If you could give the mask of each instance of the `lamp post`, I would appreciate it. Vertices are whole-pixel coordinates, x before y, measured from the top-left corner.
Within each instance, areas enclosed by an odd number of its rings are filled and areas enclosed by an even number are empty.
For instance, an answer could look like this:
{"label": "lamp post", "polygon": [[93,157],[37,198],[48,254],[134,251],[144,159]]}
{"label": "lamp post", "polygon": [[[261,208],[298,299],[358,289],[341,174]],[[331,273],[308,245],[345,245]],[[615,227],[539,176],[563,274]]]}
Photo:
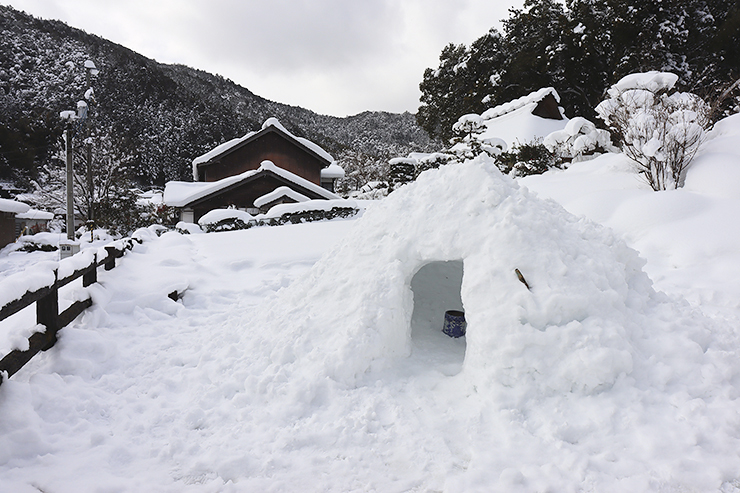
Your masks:
{"label": "lamp post", "polygon": [[[66,220],[67,242],[60,242],[60,251],[63,258],[79,252],[79,244],[75,242],[74,203],[74,137],[78,130],[83,129],[88,115],[89,107],[87,101],[82,100],[77,103],[77,111],[62,111],[59,116],[66,121],[64,136],[66,149]],[[90,76],[99,73],[92,60],[87,60],[85,63],[87,88],[84,96],[86,100],[94,101],[94,93],[90,83]],[[90,164],[88,161],[88,172],[91,178]]]}

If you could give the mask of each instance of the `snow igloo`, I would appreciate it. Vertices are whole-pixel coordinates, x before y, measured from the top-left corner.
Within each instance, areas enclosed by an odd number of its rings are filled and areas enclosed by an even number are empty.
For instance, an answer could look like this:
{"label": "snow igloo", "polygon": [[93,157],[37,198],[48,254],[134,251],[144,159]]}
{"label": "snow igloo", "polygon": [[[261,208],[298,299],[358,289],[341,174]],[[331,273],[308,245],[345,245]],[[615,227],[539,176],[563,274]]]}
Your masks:
{"label": "snow igloo", "polygon": [[351,384],[359,375],[411,355],[414,339],[428,329],[441,336],[443,311],[460,307],[465,313],[468,328],[464,340],[448,339],[451,357],[443,363],[442,371],[508,386],[523,383],[545,390],[589,393],[612,385],[621,374],[630,373],[633,363],[632,339],[640,336],[640,312],[654,295],[649,278],[642,272],[643,260],[607,229],[571,215],[555,202],[541,200],[498,170],[491,159],[482,156],[474,160],[428,171],[367,210],[347,235],[304,276],[282,290],[263,312],[258,326],[268,328],[271,363],[277,366],[310,365],[302,370]]}

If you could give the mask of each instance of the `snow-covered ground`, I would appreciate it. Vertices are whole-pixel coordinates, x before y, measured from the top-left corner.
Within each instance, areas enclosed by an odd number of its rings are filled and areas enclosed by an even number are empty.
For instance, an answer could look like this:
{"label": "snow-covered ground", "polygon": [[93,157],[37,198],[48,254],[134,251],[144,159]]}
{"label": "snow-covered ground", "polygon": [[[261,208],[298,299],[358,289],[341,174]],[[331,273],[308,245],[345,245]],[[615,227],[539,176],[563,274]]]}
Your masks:
{"label": "snow-covered ground", "polygon": [[[88,289],[95,305],[61,332],[59,343],[0,386],[0,492],[433,491],[740,491],[740,221],[740,115],[720,123],[690,171],[684,189],[654,193],[631,172],[623,156],[611,155],[519,181],[529,192],[480,162],[428,172],[355,219],[206,234],[168,233],[138,245]],[[454,340],[441,334],[440,305],[445,309],[462,305],[469,317],[468,337]],[[0,269],[13,270],[31,257],[3,252]],[[612,232],[571,216],[555,204],[535,199],[553,198],[570,212],[610,227]],[[21,321],[3,324],[1,337],[26,328]],[[638,269],[642,262],[621,240],[639,252],[652,285]],[[513,274],[514,266],[522,270],[531,292]],[[184,293],[177,303],[166,296],[174,289]],[[33,262],[55,254],[33,253]]]}

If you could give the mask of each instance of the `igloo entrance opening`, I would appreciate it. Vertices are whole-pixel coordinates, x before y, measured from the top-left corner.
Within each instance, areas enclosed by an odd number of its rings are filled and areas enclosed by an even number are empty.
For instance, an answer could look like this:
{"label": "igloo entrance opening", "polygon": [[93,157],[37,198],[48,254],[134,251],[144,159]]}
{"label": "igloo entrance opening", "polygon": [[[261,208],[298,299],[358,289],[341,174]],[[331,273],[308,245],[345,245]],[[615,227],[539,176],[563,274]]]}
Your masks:
{"label": "igloo entrance opening", "polygon": [[445,310],[464,310],[461,298],[461,289],[463,274],[463,261],[457,261],[437,261],[426,264],[415,274],[411,281],[411,287],[414,298],[414,306],[411,322],[411,349],[413,358],[423,360],[426,364],[433,365],[445,375],[456,375],[461,370],[465,355],[466,344],[465,337],[451,338],[442,332]]}

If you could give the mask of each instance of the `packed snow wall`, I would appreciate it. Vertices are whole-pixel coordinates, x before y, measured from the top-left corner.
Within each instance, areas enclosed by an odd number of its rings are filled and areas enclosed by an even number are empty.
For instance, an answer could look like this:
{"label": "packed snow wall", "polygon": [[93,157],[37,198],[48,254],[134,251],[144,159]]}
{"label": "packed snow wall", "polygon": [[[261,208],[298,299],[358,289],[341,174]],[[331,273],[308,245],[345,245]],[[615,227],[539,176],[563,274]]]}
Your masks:
{"label": "packed snow wall", "polygon": [[[382,368],[409,354],[414,297],[411,282],[417,272],[430,262],[461,261],[464,267],[460,293],[467,321],[467,345],[462,373],[482,384],[498,383],[507,387],[522,383],[541,392],[592,392],[609,387],[621,376],[632,372],[636,355],[633,343],[640,339],[656,297],[637,254],[604,228],[571,215],[554,202],[540,200],[500,173],[491,160],[482,157],[462,164],[453,164],[422,173],[418,180],[398,190],[366,212],[346,238],[313,267],[309,273],[278,293],[252,325],[264,336],[251,331],[245,337],[264,337],[266,375],[283,375],[296,367],[303,375],[324,376],[351,385],[359,375],[373,368]],[[519,280],[518,269],[527,284]]]}

